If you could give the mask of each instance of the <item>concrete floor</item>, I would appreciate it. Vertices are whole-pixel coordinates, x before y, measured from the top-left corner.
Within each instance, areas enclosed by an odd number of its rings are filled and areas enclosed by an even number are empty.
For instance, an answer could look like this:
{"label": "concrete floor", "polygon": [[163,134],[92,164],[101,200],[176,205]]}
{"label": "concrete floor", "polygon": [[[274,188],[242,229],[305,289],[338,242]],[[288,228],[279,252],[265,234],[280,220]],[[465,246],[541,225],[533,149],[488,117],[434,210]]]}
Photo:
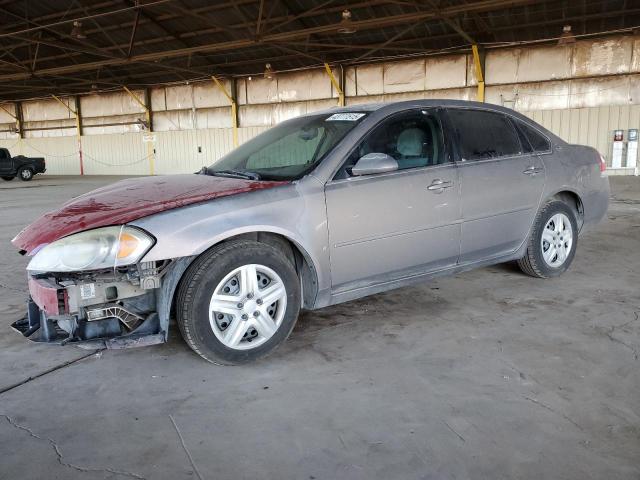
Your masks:
{"label": "concrete floor", "polygon": [[22,314],[26,294],[24,260],[8,242],[23,226],[64,200],[115,180],[106,177],[80,178],[38,177],[30,183],[0,183],[0,263],[4,266],[0,280],[0,390],[47,371],[51,371],[0,394],[0,479],[118,479],[122,478],[215,479],[541,479],[639,479],[640,475],[640,180],[633,178],[612,178],[614,197],[607,222],[581,238],[573,267],[560,279],[540,280],[521,275],[511,264],[492,267],[302,315],[289,341],[266,361],[243,367],[216,367],[204,362],[187,348],[174,327],[167,345],[122,351],[107,351],[92,355],[75,347],[33,345],[7,327]]}

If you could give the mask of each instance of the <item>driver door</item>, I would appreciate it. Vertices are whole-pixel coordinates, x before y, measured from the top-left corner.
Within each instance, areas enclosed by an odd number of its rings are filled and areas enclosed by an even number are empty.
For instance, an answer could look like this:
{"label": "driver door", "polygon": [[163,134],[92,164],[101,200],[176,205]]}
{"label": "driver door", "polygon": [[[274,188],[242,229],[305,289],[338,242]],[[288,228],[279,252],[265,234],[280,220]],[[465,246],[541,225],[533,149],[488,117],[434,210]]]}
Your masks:
{"label": "driver door", "polygon": [[[458,261],[461,226],[461,215],[458,174],[457,170],[444,146],[443,133],[437,111],[417,109],[407,111],[391,116],[368,133],[347,159],[343,168],[325,188],[329,233],[332,287],[334,295],[454,266]],[[366,153],[382,153],[392,156],[398,163],[398,171],[358,176],[351,175],[351,168]]]}

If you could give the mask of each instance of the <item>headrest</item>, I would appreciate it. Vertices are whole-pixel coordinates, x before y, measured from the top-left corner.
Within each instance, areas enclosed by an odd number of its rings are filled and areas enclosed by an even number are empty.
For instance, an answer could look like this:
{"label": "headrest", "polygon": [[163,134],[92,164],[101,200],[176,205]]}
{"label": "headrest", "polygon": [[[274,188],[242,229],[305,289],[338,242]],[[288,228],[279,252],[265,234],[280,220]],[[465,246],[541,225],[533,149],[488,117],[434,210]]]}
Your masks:
{"label": "headrest", "polygon": [[397,146],[396,148],[399,153],[404,156],[421,156],[426,135],[425,135],[424,131],[418,128],[408,128],[401,132],[397,140]]}

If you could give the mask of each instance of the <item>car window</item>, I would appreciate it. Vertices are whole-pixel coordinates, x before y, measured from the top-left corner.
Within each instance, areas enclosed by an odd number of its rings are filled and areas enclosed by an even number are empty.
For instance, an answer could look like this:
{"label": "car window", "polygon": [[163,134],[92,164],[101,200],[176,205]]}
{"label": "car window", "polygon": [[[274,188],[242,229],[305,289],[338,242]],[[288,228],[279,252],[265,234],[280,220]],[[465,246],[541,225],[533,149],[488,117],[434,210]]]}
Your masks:
{"label": "car window", "polygon": [[449,109],[449,116],[458,134],[461,155],[464,160],[474,161],[521,154],[522,150],[517,133],[507,117],[500,113],[487,111],[466,109]]}
{"label": "car window", "polygon": [[[438,117],[426,110],[412,110],[394,116],[384,121],[367,134],[364,139],[351,154],[345,163],[343,170],[348,173],[361,157],[369,153],[383,153],[392,157],[397,161],[400,170],[435,165],[443,163],[449,160],[444,151],[442,131]],[[338,178],[345,176],[340,174]]]}
{"label": "car window", "polygon": [[532,147],[534,151],[539,152],[546,152],[551,150],[550,144],[547,138],[535,129],[523,122],[518,121],[517,124],[527,138]]}
{"label": "car window", "polygon": [[313,169],[338,142],[367,116],[367,112],[336,112],[301,117],[284,122],[255,137],[232,151],[209,167],[208,171],[212,174],[226,171],[241,172],[257,174],[260,179],[269,180],[291,180],[302,177]]}

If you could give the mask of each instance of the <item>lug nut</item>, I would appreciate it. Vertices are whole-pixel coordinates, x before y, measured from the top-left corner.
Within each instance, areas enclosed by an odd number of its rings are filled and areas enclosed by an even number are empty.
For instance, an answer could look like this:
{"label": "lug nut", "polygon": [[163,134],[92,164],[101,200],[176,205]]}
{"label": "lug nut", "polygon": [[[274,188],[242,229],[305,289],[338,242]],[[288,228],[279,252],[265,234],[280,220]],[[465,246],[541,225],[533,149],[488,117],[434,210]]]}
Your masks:
{"label": "lug nut", "polygon": [[243,303],[238,303],[237,306],[237,308],[242,309],[244,307]]}
{"label": "lug nut", "polygon": [[262,305],[263,302],[262,299],[257,299],[256,303],[259,305]]}
{"label": "lug nut", "polygon": [[248,293],[247,295],[247,299],[252,299],[253,297],[253,293]]}
{"label": "lug nut", "polygon": [[259,316],[259,312],[258,311],[254,311],[253,316],[257,318]]}
{"label": "lug nut", "polygon": [[247,320],[248,319],[248,315],[246,314],[244,314],[240,317],[244,320]]}

